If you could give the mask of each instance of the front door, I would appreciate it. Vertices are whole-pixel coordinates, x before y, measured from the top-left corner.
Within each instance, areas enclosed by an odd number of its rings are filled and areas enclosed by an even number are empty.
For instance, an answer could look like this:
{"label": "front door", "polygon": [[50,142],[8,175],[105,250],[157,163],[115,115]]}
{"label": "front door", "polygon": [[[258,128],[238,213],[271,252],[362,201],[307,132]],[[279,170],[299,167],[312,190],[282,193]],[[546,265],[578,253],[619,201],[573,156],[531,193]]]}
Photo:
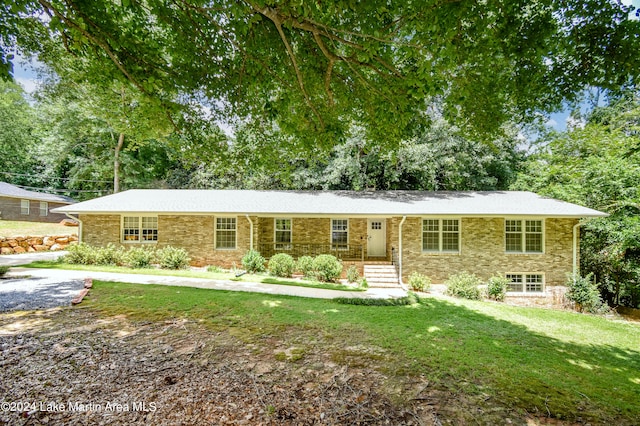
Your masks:
{"label": "front door", "polygon": [[386,219],[368,219],[367,244],[367,253],[369,257],[386,257]]}

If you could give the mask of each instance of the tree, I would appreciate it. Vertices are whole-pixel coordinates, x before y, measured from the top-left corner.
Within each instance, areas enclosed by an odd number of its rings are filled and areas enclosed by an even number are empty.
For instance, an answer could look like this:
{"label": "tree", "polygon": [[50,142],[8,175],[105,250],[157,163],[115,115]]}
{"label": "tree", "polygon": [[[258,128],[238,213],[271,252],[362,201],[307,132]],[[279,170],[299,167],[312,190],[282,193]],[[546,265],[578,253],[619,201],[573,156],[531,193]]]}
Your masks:
{"label": "tree", "polygon": [[592,219],[585,222],[582,227],[580,250],[581,254],[581,269],[583,274],[592,273],[599,284],[603,299],[612,305],[640,306],[640,153],[634,147],[640,146],[640,135],[637,131],[637,124],[640,120],[637,92],[633,90],[620,97],[614,97],[607,107],[594,109],[588,116],[586,126],[565,132],[549,134],[539,142],[539,149],[512,188],[533,190],[542,194],[580,204],[609,213],[609,217]]}
{"label": "tree", "polygon": [[32,168],[35,162],[31,152],[32,148],[37,145],[37,138],[34,131],[34,111],[25,99],[24,90],[17,84],[0,80],[0,171],[4,173],[0,174],[0,180],[20,184],[32,184],[27,176],[22,176],[32,172]]}
{"label": "tree", "polygon": [[[443,100],[445,115],[466,130],[487,134],[496,133],[510,118],[525,119],[534,112],[559,110],[564,101],[574,101],[586,86],[616,88],[639,77],[640,22],[628,18],[632,8],[610,0],[564,0],[475,2],[471,1],[346,1],[318,2],[243,0],[94,0],[18,0],[3,6],[4,25],[0,26],[0,44],[37,53],[43,61],[52,64],[59,58],[49,53],[51,45],[64,46],[70,54],[101,64],[110,79],[126,80],[145,95],[159,100],[165,107],[176,101],[175,93],[191,97],[205,96],[217,112],[226,117],[258,117],[276,119],[282,131],[306,140],[309,145],[323,143],[330,146],[342,140],[354,121],[363,125],[370,140],[398,142],[427,119],[421,112],[436,97]],[[0,54],[0,63],[9,64],[9,55]]]}

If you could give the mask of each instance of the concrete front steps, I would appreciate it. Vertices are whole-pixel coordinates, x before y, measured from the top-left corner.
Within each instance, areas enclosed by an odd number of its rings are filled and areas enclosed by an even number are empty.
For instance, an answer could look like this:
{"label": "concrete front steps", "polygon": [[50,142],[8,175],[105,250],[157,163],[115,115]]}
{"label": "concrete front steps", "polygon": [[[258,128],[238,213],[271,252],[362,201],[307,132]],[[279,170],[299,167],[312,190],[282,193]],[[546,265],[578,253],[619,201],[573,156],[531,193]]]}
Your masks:
{"label": "concrete front steps", "polygon": [[388,264],[364,264],[364,279],[365,277],[370,288],[396,288],[400,287],[397,273],[394,265]]}

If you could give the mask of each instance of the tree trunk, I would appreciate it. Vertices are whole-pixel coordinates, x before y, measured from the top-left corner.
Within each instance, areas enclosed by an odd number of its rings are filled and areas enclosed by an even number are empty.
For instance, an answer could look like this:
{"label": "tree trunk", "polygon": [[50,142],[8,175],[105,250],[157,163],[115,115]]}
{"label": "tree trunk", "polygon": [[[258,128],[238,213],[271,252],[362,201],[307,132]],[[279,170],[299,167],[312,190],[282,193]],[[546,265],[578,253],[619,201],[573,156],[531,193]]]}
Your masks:
{"label": "tree trunk", "polygon": [[114,156],[114,189],[113,193],[118,193],[119,191],[120,175],[119,171],[120,165],[119,155],[124,143],[124,137],[125,137],[124,133],[120,133],[118,139],[117,145],[115,149]]}

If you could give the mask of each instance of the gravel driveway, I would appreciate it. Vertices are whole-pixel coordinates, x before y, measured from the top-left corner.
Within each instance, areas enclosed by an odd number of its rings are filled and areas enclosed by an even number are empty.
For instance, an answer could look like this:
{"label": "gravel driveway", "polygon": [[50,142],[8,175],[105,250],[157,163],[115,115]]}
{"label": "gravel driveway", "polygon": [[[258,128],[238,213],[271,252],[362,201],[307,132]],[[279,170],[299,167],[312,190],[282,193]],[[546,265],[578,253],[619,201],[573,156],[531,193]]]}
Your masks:
{"label": "gravel driveway", "polygon": [[0,279],[0,312],[12,310],[31,310],[49,308],[69,305],[71,301],[79,292],[84,286],[84,280],[75,280],[61,281],[55,278],[47,278],[34,277],[30,278],[6,278]]}
{"label": "gravel driveway", "polygon": [[[84,280],[36,277],[5,277],[0,279],[0,312],[14,310],[34,310],[69,305],[71,301],[84,286]],[[13,266],[25,264],[38,260],[54,260],[67,252],[44,252],[15,255],[6,255],[0,256],[0,265],[6,265]]]}

